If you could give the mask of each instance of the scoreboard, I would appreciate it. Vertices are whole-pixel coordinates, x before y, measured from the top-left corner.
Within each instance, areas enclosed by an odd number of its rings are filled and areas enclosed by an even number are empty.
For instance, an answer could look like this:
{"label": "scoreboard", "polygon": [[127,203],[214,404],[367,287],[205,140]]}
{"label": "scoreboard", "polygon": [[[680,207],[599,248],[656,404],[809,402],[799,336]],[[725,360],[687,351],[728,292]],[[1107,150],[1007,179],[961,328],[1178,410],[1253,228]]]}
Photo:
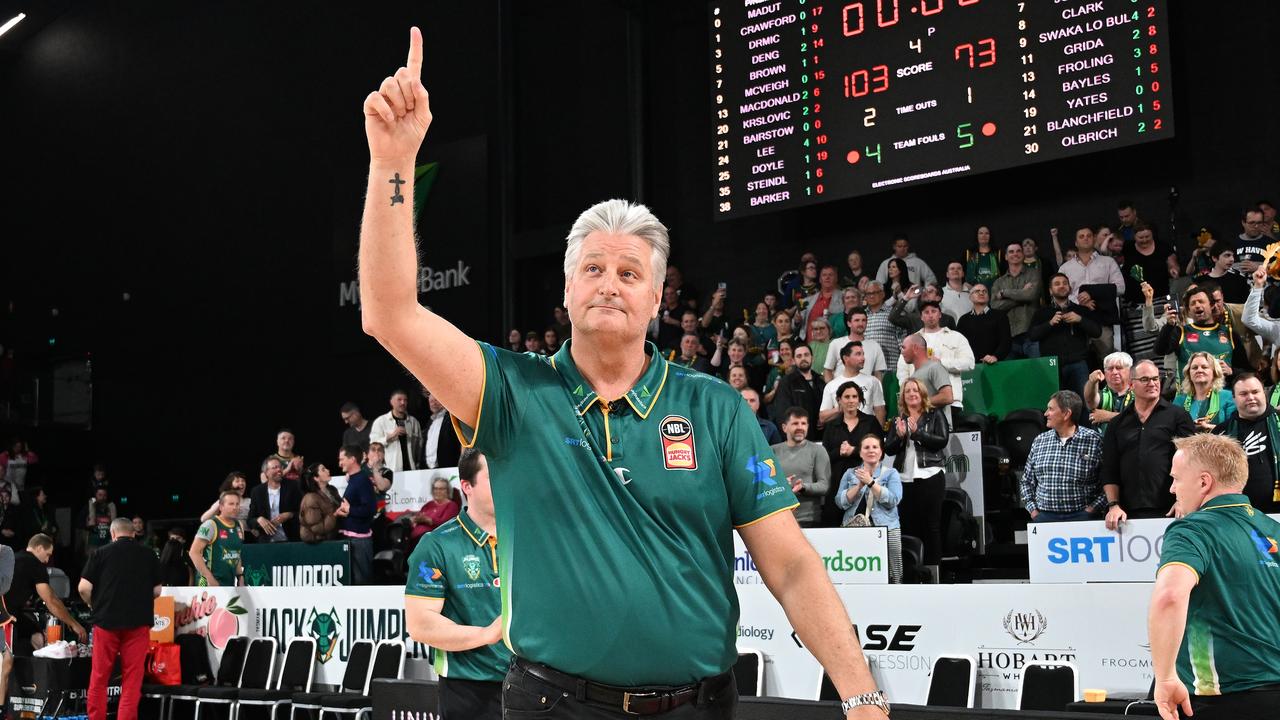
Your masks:
{"label": "scoreboard", "polygon": [[726,218],[843,198],[1083,154],[1172,137],[1174,130],[1166,0],[711,0],[710,9],[715,217]]}

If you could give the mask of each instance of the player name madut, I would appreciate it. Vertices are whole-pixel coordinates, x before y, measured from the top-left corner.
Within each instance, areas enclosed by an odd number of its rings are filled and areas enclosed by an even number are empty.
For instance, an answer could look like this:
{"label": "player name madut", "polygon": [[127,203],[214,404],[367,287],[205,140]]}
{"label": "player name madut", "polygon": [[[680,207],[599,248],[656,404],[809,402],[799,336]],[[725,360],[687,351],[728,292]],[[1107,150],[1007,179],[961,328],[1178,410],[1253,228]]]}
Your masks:
{"label": "player name madut", "polygon": [[1046,130],[1051,132],[1084,126],[1100,122],[1114,120],[1133,115],[1135,109],[1131,106],[1124,106],[1090,113],[1082,114],[1056,121],[1051,120],[1046,123]]}

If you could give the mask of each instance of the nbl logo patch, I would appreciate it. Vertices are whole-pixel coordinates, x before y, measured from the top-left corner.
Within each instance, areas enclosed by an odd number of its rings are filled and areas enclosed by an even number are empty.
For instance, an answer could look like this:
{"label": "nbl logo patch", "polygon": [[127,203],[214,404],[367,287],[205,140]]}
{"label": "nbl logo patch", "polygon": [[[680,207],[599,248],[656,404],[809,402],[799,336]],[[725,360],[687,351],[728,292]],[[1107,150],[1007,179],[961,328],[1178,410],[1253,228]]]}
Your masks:
{"label": "nbl logo patch", "polygon": [[696,453],[692,425],[687,418],[676,415],[670,415],[663,418],[660,423],[660,434],[662,442],[663,458],[665,468],[669,470],[696,470],[697,466]]}

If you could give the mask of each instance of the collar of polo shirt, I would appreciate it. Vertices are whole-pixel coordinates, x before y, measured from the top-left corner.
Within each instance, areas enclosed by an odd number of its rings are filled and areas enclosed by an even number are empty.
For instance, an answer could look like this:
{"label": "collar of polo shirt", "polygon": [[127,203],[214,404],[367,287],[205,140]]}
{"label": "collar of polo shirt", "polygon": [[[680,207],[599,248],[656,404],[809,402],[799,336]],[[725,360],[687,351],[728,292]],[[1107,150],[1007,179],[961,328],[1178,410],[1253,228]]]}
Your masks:
{"label": "collar of polo shirt", "polygon": [[[665,385],[670,365],[652,342],[646,342],[645,351],[650,360],[647,368],[635,385],[623,397],[642,420],[647,418]],[[584,415],[598,400],[603,406],[607,402],[600,398],[574,364],[570,351],[572,339],[566,341],[551,360],[552,367],[564,377],[574,398],[578,415]]]}

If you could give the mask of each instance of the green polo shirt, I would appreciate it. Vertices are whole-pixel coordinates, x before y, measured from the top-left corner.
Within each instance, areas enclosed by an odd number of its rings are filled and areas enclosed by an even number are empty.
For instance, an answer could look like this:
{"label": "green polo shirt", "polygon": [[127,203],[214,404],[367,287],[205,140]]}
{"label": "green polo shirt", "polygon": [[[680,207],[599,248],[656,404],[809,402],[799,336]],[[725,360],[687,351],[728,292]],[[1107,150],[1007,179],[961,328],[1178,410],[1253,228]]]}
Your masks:
{"label": "green polo shirt", "polygon": [[[444,599],[442,615],[460,625],[484,627],[491,624],[501,611],[496,539],[481,528],[464,511],[423,537],[409,558],[405,594],[409,597]],[[499,642],[491,645],[460,652],[448,652],[434,648],[434,668],[438,676],[464,680],[501,682],[506,672],[510,658],[509,650]]]}
{"label": "green polo shirt", "polygon": [[505,641],[518,656],[602,683],[624,686],[683,684],[724,672],[733,665],[739,607],[733,581],[733,527],[742,527],[797,505],[753,414],[737,392],[717,378],[669,364],[651,343],[646,345],[649,365],[632,389],[611,404],[600,398],[575,368],[569,340],[554,357],[518,354],[479,343],[484,365],[482,398],[474,431],[454,421],[462,442],[486,453],[497,514]]}
{"label": "green polo shirt", "polygon": [[1280,534],[1280,524],[1251,506],[1245,494],[1231,494],[1213,498],[1196,511],[1170,525],[1164,536],[1160,568],[1173,564],[1183,565],[1195,573],[1199,582],[1191,592],[1185,635],[1176,661],[1179,678],[1196,695],[1214,695],[1239,692],[1280,682],[1280,622],[1280,550],[1276,547]]}
{"label": "green polo shirt", "polygon": [[[196,534],[197,538],[208,542],[203,552],[203,558],[210,571],[221,586],[236,586],[237,570],[241,559],[242,541],[241,529],[238,522],[226,523],[216,515],[200,525]],[[202,574],[197,580],[197,586],[207,586],[207,581]]]}

